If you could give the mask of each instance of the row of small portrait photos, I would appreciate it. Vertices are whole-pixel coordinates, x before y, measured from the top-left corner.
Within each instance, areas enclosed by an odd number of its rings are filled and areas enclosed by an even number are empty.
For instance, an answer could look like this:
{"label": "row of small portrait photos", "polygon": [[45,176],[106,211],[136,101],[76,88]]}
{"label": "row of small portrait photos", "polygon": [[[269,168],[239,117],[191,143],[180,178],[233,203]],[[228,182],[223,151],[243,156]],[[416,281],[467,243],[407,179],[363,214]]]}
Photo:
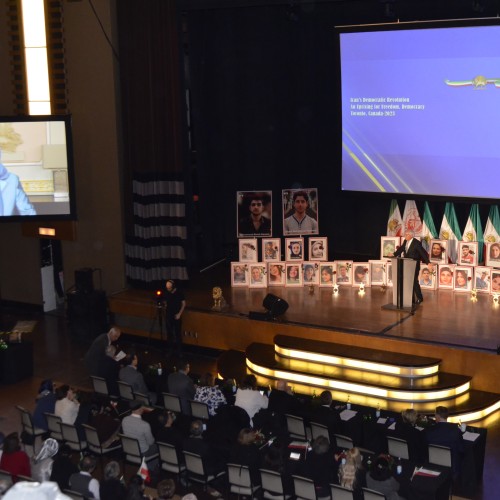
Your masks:
{"label": "row of small portrait photos", "polygon": [[[477,266],[479,264],[478,257],[479,242],[458,241],[457,264],[460,265]],[[449,240],[431,239],[429,243],[429,261],[439,264],[444,264],[449,262],[449,254],[448,250]],[[383,236],[381,239],[381,258],[386,258],[391,256],[399,247],[403,242],[404,238],[389,236]],[[485,262],[485,266],[500,267],[500,243],[494,242],[486,243]]]}
{"label": "row of small portrait photos", "polygon": [[[282,258],[281,238],[265,238],[261,239],[261,250],[262,262],[279,262],[283,260],[294,262],[307,260],[311,261],[328,261],[328,239],[325,237],[309,237],[307,242],[301,237],[295,237],[291,238],[285,238],[284,259]],[[252,263],[259,262],[258,247],[258,242],[257,238],[245,238],[239,240],[239,262]],[[307,248],[307,259],[305,257]]]}
{"label": "row of small portrait photos", "polygon": [[[336,284],[340,286],[366,287],[375,286],[393,286],[392,279],[392,265],[390,261],[382,260],[372,260],[365,262],[342,261],[326,262],[307,261],[298,263],[286,262],[255,263],[231,262],[231,283],[233,287],[265,288],[269,286],[276,286],[297,287],[315,285],[322,287],[332,287]],[[447,289],[459,292],[469,292],[474,288],[479,293],[500,293],[500,269],[495,269],[489,266],[461,266],[453,264],[437,264],[432,263],[422,265],[419,276],[419,283],[423,289]]]}

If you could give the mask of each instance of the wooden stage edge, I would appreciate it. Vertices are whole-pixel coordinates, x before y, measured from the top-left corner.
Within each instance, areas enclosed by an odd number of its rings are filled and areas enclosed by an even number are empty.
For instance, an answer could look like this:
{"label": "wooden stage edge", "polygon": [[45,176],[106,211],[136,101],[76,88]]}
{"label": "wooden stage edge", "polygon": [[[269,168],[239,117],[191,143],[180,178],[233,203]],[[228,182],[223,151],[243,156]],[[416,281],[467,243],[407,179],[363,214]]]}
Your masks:
{"label": "wooden stage edge", "polygon": [[[211,289],[187,291],[188,306],[183,316],[183,342],[188,345],[224,351],[229,350],[245,351],[250,344],[257,342],[272,345],[275,336],[280,334],[290,336],[382,350],[390,352],[436,357],[442,360],[440,370],[472,377],[472,389],[498,393],[497,377],[500,367],[500,357],[495,350],[498,327],[496,310],[489,316],[487,324],[480,323],[474,327],[482,332],[481,339],[472,339],[466,331],[462,336],[456,333],[467,317],[469,331],[471,314],[483,319],[492,307],[485,303],[482,312],[463,310],[469,306],[464,295],[453,298],[449,295],[430,297],[424,294],[424,298],[433,300],[424,301],[425,306],[414,314],[402,312],[381,311],[381,305],[390,301],[390,291],[384,294],[375,289],[367,291],[367,300],[359,300],[357,290],[342,290],[343,297],[331,308],[331,290],[318,289],[312,296],[305,290],[285,290],[234,289],[223,287],[224,295],[231,305],[221,312],[212,311]],[[108,299],[113,321],[127,334],[159,340],[166,335],[160,336],[160,316],[162,312],[151,291],[127,289],[111,295]],[[267,293],[277,293],[289,303],[289,310],[277,321],[265,321],[249,318],[249,311],[263,311],[262,302]],[[456,323],[439,321],[446,304],[452,309]],[[458,310],[463,317],[456,318]],[[314,324],[319,320],[323,324]]]}

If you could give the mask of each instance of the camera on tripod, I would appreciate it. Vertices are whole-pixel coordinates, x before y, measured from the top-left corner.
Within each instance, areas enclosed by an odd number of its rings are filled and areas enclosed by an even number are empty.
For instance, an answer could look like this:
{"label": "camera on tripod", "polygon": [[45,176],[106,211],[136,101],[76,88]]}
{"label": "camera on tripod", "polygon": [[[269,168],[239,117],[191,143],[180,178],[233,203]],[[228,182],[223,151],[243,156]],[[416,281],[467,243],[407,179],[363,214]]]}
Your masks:
{"label": "camera on tripod", "polygon": [[157,307],[163,307],[164,303],[164,294],[163,290],[159,289],[158,288],[155,292],[154,298],[156,302]]}

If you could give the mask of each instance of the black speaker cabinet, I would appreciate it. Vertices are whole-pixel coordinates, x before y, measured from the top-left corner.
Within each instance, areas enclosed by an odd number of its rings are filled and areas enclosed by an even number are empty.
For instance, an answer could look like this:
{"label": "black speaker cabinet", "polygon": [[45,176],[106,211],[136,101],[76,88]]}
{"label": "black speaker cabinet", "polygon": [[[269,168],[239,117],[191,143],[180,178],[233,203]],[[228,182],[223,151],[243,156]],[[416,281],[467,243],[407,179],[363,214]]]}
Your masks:
{"label": "black speaker cabinet", "polygon": [[71,292],[67,294],[67,312],[71,335],[80,340],[90,341],[108,329],[107,306],[107,300],[104,291],[94,291],[90,293]]}
{"label": "black speaker cabinet", "polygon": [[283,314],[287,311],[289,305],[286,301],[275,295],[271,294],[267,294],[263,301],[263,307],[269,311],[270,315],[274,318]]}
{"label": "black speaker cabinet", "polygon": [[91,293],[94,291],[93,276],[93,270],[90,268],[84,268],[75,270],[75,283],[76,291],[80,293]]}

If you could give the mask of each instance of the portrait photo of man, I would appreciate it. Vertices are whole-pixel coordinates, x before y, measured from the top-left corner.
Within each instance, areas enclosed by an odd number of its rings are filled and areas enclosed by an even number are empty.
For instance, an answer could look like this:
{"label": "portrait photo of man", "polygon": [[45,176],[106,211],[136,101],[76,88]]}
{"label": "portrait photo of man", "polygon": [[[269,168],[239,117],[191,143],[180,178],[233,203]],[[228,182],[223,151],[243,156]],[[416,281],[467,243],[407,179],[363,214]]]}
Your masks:
{"label": "portrait photo of man", "polygon": [[282,194],[283,214],[283,234],[286,235],[318,234],[318,202],[317,189],[299,189],[295,190],[283,190]]}
{"label": "portrait photo of man", "polygon": [[241,191],[237,193],[237,211],[238,221],[237,236],[241,237],[257,235],[258,236],[272,236],[272,191]]}

